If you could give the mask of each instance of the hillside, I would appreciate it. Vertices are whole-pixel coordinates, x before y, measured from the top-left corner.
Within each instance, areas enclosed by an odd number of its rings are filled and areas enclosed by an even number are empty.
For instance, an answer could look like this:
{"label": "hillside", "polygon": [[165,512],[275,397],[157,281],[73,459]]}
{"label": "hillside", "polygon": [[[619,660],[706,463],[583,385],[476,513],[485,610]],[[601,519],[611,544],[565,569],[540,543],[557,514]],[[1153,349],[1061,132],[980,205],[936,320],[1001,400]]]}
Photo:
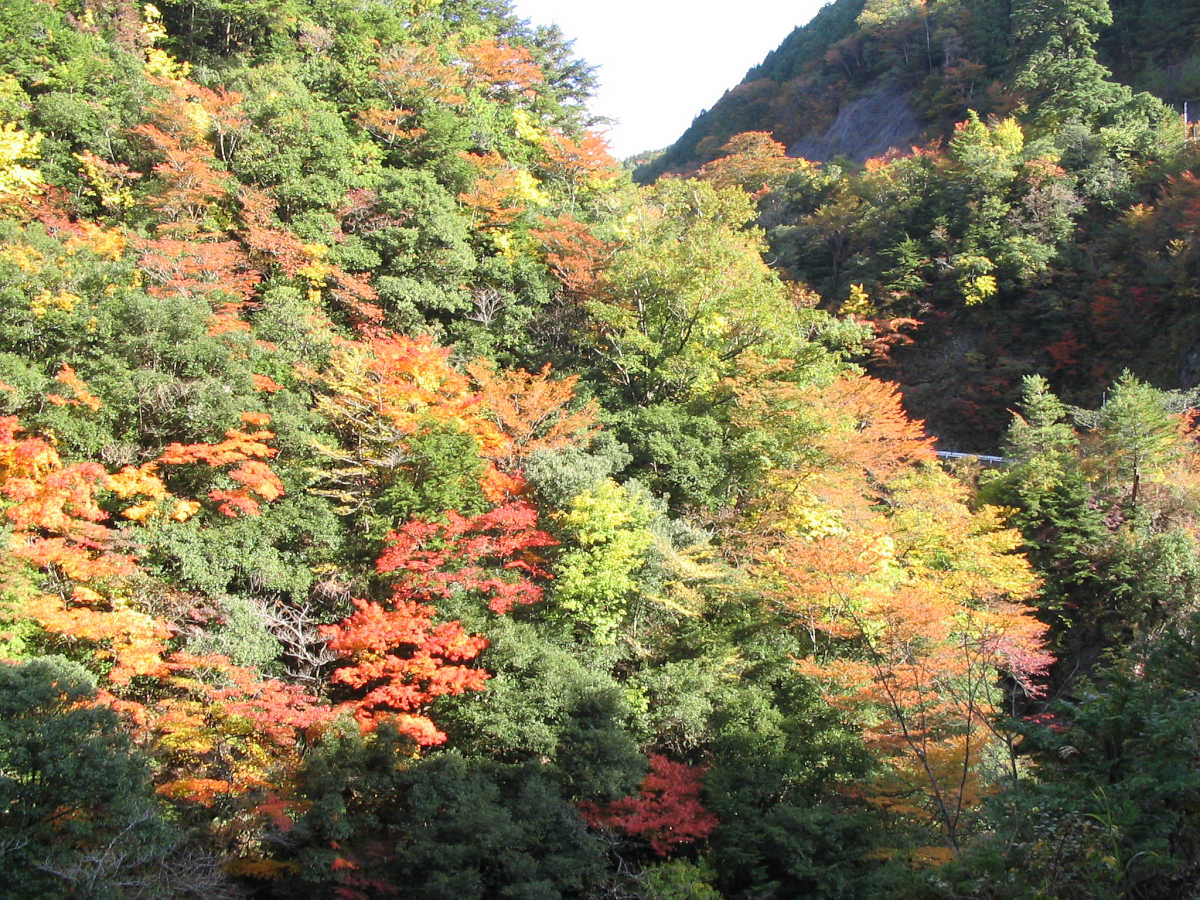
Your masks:
{"label": "hillside", "polygon": [[[170,0],[9,0],[0,18],[0,897],[788,900],[798,897],[1185,897],[1200,892],[1200,663],[1200,435],[1189,398],[1118,368],[1169,341],[1197,371],[1196,333],[1162,331],[1190,315],[1200,179],[1165,107],[1109,81],[1090,55],[1101,7],[1076,10],[1076,53],[1026,26],[1020,117],[965,117],[947,141],[855,166],[798,160],[762,131],[736,135],[693,176],[637,186],[587,126],[591,70],[560,31],[519,22],[505,0]],[[864,368],[906,376],[949,425],[1002,450],[1006,467],[943,466],[901,389]],[[1044,354],[1070,395],[1074,408],[1033,370]],[[838,133],[877,115],[866,96]],[[811,33],[796,54],[822,53]],[[1085,342],[1115,355],[1087,360]]]}
{"label": "hillside", "polygon": [[822,308],[863,313],[883,339],[870,371],[902,383],[906,406],[950,447],[987,452],[995,448],[1020,389],[1021,374],[1040,371],[1074,403],[1095,404],[1103,387],[1126,367],[1163,388],[1195,387],[1198,327],[1183,272],[1189,265],[1192,229],[1187,212],[1192,163],[1176,115],[1162,100],[1135,87],[1152,87],[1177,104],[1198,88],[1185,6],[1167,13],[1151,5],[1059,5],[979,3],[924,5],[870,3],[862,7],[836,3],[795,33],[638,177],[678,165],[691,171],[729,151],[721,149],[737,131],[768,132],[793,156],[825,164],[759,199],[775,266],[819,294]]}
{"label": "hillside", "polygon": [[[964,0],[937,4],[852,0],[838,0],[823,7],[807,25],[798,28],[709,109],[704,111],[675,143],[636,173],[645,183],[668,171],[690,171],[719,155],[719,149],[733,134],[766,130],[788,147],[791,155],[829,162],[840,156],[857,163],[885,152],[947,136],[952,125],[972,109],[984,116],[1012,110],[1011,80],[1020,62],[1020,51],[1013,39],[1009,3],[996,0]],[[1124,2],[1111,3],[1111,22],[1098,29],[1098,61],[1136,91],[1148,91],[1177,108],[1200,97],[1200,56],[1193,45],[1194,24],[1200,11],[1193,2],[1175,4]],[[860,117],[848,128],[847,115]]]}

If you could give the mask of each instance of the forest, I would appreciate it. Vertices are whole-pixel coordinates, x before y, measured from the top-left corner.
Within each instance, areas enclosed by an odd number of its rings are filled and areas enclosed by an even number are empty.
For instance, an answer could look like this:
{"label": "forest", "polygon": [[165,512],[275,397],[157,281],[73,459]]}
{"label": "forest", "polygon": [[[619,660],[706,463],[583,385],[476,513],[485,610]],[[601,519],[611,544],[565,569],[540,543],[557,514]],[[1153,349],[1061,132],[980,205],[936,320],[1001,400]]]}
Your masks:
{"label": "forest", "polygon": [[1155,0],[942,0],[837,0],[789,37],[665,151],[642,158],[635,177],[644,182],[667,172],[694,172],[737,148],[745,163],[757,156],[764,165],[737,170],[747,190],[758,191],[772,159],[787,156],[821,164],[771,181],[774,191],[759,203],[772,263],[783,276],[820,292],[824,307],[871,318],[880,340],[870,371],[900,384],[909,412],[925,421],[950,449],[994,454],[1007,428],[1027,374],[1043,373],[1068,403],[1096,408],[1108,386],[1126,370],[1162,388],[1187,389],[1200,382],[1200,324],[1192,303],[1195,160],[1179,122],[1190,99],[1191,142],[1200,116],[1200,57],[1191,38],[1200,8],[1189,0],[1169,6]]}
{"label": "forest", "polygon": [[[587,104],[596,74],[557,27],[526,23],[500,0],[5,0],[0,22],[0,897],[789,900],[793,898],[1174,898],[1200,895],[1200,320],[1193,308],[1200,222],[1200,157],[1171,103],[1192,83],[1189,7],[1096,0],[839,0],[790,37],[675,146],[632,164],[613,160]],[[860,98],[883,89],[908,99],[921,130],[910,143],[864,159],[798,156],[796,122],[827,126]],[[938,448],[989,453],[1002,463],[938,459]],[[1181,26],[1168,41],[1149,25],[1169,12]]]}

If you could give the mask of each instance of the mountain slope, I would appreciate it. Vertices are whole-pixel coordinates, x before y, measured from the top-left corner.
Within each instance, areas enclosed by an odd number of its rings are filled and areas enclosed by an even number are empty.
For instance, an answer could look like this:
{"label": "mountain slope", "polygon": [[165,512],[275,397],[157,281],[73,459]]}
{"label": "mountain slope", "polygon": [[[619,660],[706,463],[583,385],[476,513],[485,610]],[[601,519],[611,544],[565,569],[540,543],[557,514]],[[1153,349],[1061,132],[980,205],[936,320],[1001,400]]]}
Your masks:
{"label": "mountain slope", "polygon": [[[639,181],[649,181],[668,171],[689,171],[716,157],[728,137],[743,131],[769,131],[795,155],[826,162],[840,156],[856,162],[925,140],[948,136],[951,126],[973,108],[983,115],[1009,112],[1016,104],[1010,83],[1020,55],[1013,39],[1009,3],[998,0],[961,0],[933,3],[839,0],[822,8],[808,24],[795,30],[736,86],[728,90],[711,109],[702,112],[673,145],[635,172]],[[1186,100],[1200,100],[1200,53],[1194,48],[1195,24],[1200,6],[1191,0],[1178,4],[1133,1],[1112,3],[1112,24],[1100,30],[1098,61],[1111,69],[1116,80],[1153,93],[1178,107]]]}

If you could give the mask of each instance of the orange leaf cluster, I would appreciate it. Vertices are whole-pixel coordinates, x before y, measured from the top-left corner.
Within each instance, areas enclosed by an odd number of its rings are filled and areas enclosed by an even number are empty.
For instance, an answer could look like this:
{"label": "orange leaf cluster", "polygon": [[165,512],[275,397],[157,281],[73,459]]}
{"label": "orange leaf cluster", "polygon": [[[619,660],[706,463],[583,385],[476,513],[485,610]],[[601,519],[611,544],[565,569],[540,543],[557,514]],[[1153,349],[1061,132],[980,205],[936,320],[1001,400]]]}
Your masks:
{"label": "orange leaf cluster", "polygon": [[770,183],[792,172],[812,169],[814,164],[804,159],[789,157],[783,144],[775,140],[769,132],[754,131],[741,133],[731,138],[720,150],[724,155],[704,165],[697,174],[700,178],[711,182],[718,188],[737,186],[753,191],[758,191],[757,196],[770,191]]}
{"label": "orange leaf cluster", "polygon": [[112,662],[107,676],[114,685],[127,685],[135,675],[160,675],[163,671],[162,656],[171,633],[165,622],[134,610],[117,606],[90,589],[75,587],[69,602],[59,594],[43,594],[27,601],[22,608],[23,615],[35,621],[45,630],[71,641],[84,641],[98,645],[96,656]]}
{"label": "orange leaf cluster", "polygon": [[[293,748],[299,738],[324,726],[333,716],[331,709],[298,686],[272,678],[265,678],[255,669],[234,664],[226,656],[215,654],[202,656],[178,651],[167,659],[166,668],[171,674],[166,683],[201,701],[210,714],[239,718],[253,724],[256,739],[264,739],[282,749]],[[162,701],[168,710],[172,705],[171,701]]]}
{"label": "orange leaf cluster", "polygon": [[910,420],[903,408],[897,385],[865,376],[842,376],[828,386],[810,392],[810,401],[818,417],[828,425],[818,439],[821,448],[835,465],[864,470],[875,480],[882,482],[913,463],[936,461],[932,439],[925,434],[922,420]]}
{"label": "orange leaf cluster", "polygon": [[269,376],[255,373],[250,376],[255,388],[268,394],[275,393],[285,388],[281,385]]}
{"label": "orange leaf cluster", "polygon": [[[184,445],[176,442],[168,445],[160,456],[158,462],[167,465],[184,465],[200,461],[214,468],[236,462],[240,464],[226,474],[241,486],[232,490],[216,489],[209,492],[208,498],[218,504],[218,512],[231,518],[240,515],[256,516],[261,512],[259,500],[270,502],[283,495],[284,487],[280,479],[263,460],[273,458],[279,451],[263,442],[274,437],[274,433],[269,431],[244,432],[238,429],[228,429],[222,442],[214,444],[198,444]],[[261,421],[264,414],[246,413],[251,424]]]}
{"label": "orange leaf cluster", "polygon": [[445,106],[458,106],[465,102],[463,75],[458,68],[441,63],[434,48],[412,44],[392,47],[380,61],[378,69],[374,76],[375,84],[393,108],[401,108],[416,101],[425,101]]}
{"label": "orange leaf cluster", "polygon": [[12,502],[4,512],[14,529],[9,548],[14,555],[41,567],[57,566],[67,577],[79,580],[91,580],[128,574],[132,569],[132,559],[108,552],[111,530],[101,522],[108,517],[95,500],[95,488],[105,480],[104,468],[94,463],[80,463],[63,466],[57,452],[41,438],[20,438],[21,427],[15,417],[0,417],[0,495]]}
{"label": "orange leaf cluster", "polygon": [[203,443],[185,445],[177,442],[170,443],[159,457],[159,463],[171,465],[183,465],[199,461],[211,466],[218,466],[252,457],[271,458],[279,451],[262,442],[274,438],[274,432],[262,431],[247,433],[237,429],[228,429],[225,434],[225,439],[217,444]]}
{"label": "orange leaf cluster", "polygon": [[546,263],[568,292],[588,296],[597,284],[599,277],[610,261],[615,248],[615,244],[595,238],[587,226],[566,215],[553,219],[540,216],[541,228],[531,229],[530,234],[544,247]]}
{"label": "orange leaf cluster", "polygon": [[436,346],[429,337],[409,338],[394,335],[375,339],[370,343],[367,369],[377,389],[375,396],[378,411],[389,417],[402,433],[413,433],[428,417],[440,422],[454,422],[478,437],[484,447],[503,440],[482,414],[479,396],[471,391],[469,380],[449,364],[450,349]]}
{"label": "orange leaf cluster", "polygon": [[85,381],[79,377],[70,365],[63,363],[55,379],[71,390],[73,397],[68,399],[58,394],[46,394],[46,400],[55,405],[83,406],[93,411],[97,411],[103,406],[99,398],[91,394]]}
{"label": "orange leaf cluster", "polygon": [[164,219],[159,229],[184,234],[200,231],[212,205],[227,201],[230,196],[230,185],[225,174],[216,168],[209,148],[199,145],[192,134],[195,125],[186,118],[186,105],[173,106],[164,104],[162,109],[173,109],[171,122],[164,122],[167,131],[151,123],[144,123],[133,129],[132,134],[142,138],[161,159],[152,169],[160,181],[160,187],[148,200]]}
{"label": "orange leaf cluster", "polygon": [[484,155],[461,152],[461,156],[471,162],[480,173],[472,189],[458,193],[458,200],[480,215],[482,227],[493,228],[511,224],[527,209],[526,205],[517,199],[519,192],[519,170],[494,151]]}
{"label": "orange leaf cluster", "polygon": [[911,335],[923,325],[923,321],[909,317],[888,317],[871,320],[874,335],[865,345],[871,352],[871,360],[878,366],[885,366],[893,362],[893,355],[897,349],[911,346],[916,342]]}
{"label": "orange leaf cluster", "polygon": [[[197,501],[173,497],[158,473],[161,466],[200,463],[215,468],[236,463],[240,464],[226,474],[242,487],[229,490],[213,489],[207,497],[218,505],[218,512],[233,518],[239,514],[254,516],[261,512],[259,500],[270,502],[284,495],[283,481],[261,460],[273,458],[279,451],[264,442],[274,437],[273,432],[262,430],[252,432],[230,429],[219,443],[201,443],[186,445],[176,442],[167,446],[157,460],[137,466],[126,466],[119,473],[104,476],[104,486],[122,499],[138,496],[145,499],[121,512],[126,519],[142,522],[161,511],[162,501],[175,499],[169,517],[177,521],[185,521],[201,507]],[[269,424],[270,415],[261,412],[244,412],[241,419],[253,428]]]}
{"label": "orange leaf cluster", "polygon": [[112,603],[85,583],[99,583],[129,575],[136,569],[132,557],[112,552],[112,530],[103,523],[107,516],[97,503],[95,491],[106,484],[108,474],[96,463],[82,463],[63,466],[55,449],[39,438],[19,438],[21,429],[14,417],[0,417],[0,494],[11,502],[4,512],[14,530],[7,550],[9,566],[19,560],[51,574],[57,589],[25,600],[12,614],[38,623],[43,629],[64,639],[102,645],[96,652],[111,661],[109,679],[116,684],[126,684],[135,675],[158,673],[168,631],[162,621]]}
{"label": "orange leaf cluster", "polygon": [[265,272],[276,266],[288,277],[295,277],[300,269],[311,262],[311,252],[302,241],[275,221],[274,215],[277,203],[262,190],[249,186],[243,186],[238,196],[243,222],[240,236],[257,266]]}
{"label": "orange leaf cluster", "polygon": [[[428,337],[412,338],[390,335],[363,342],[345,341],[335,350],[329,370],[311,376],[328,386],[331,392],[317,401],[317,406],[350,447],[357,449],[344,453],[334,448],[321,448],[353,474],[337,477],[361,504],[363,494],[373,489],[370,471],[375,466],[362,464],[369,459],[378,464],[373,455],[392,454],[409,437],[435,425],[451,425],[473,436],[486,460],[502,455],[510,442],[491,417],[467,378],[449,364],[449,350],[433,343]],[[500,472],[490,460],[481,480],[486,496],[495,503],[523,489],[524,483],[514,474]]]}
{"label": "orange leaf cluster", "polygon": [[337,712],[297,686],[261,676],[256,670],[236,665],[224,656],[175,653],[166,659],[159,689],[166,694],[144,713],[148,730],[163,766],[157,792],[167,798],[206,807],[222,803],[222,833],[233,852],[243,858],[258,859],[249,839],[267,824],[286,831],[292,824],[291,812],[300,808],[291,779],[300,766],[302,745],[321,731]]}
{"label": "orange leaf cluster", "polygon": [[127,243],[126,235],[120,229],[107,229],[85,220],[74,222],[73,227],[64,242],[64,247],[69,251],[86,250],[100,257],[104,257],[116,261],[122,257]]}
{"label": "orange leaf cluster", "polygon": [[415,114],[413,110],[401,108],[381,109],[372,107],[363,111],[356,116],[357,121],[370,132],[373,137],[388,147],[413,141],[423,136],[427,132],[423,127],[409,127],[412,119]]}
{"label": "orange leaf cluster", "polygon": [[356,118],[375,138],[389,148],[413,142],[425,135],[427,130],[415,123],[419,116],[416,108],[431,104],[455,107],[465,102],[465,84],[460,69],[441,63],[431,48],[412,46],[393,47],[380,61],[372,80],[382,97],[378,105],[373,104],[358,114]]}
{"label": "orange leaf cluster", "polygon": [[249,258],[236,241],[196,240],[162,237],[136,242],[141,252],[139,266],[154,281],[148,292],[157,297],[172,293],[186,296],[217,294],[232,295],[244,302],[253,297],[256,285],[261,281],[262,275],[253,268]]}
{"label": "orange leaf cluster", "polygon": [[485,39],[461,48],[461,55],[467,64],[466,76],[469,84],[494,97],[535,96],[535,87],[545,80],[544,72],[533,60],[531,52],[526,48],[502,44],[490,39]]}
{"label": "orange leaf cluster", "polygon": [[584,444],[596,430],[597,404],[592,399],[576,410],[571,409],[578,375],[555,380],[550,378],[549,363],[536,375],[523,370],[498,371],[495,366],[483,360],[477,360],[466,368],[478,387],[480,400],[504,437],[484,452],[505,471],[514,470],[519,461],[540,450],[551,450]]}
{"label": "orange leaf cluster", "polygon": [[541,143],[542,150],[546,154],[548,174],[574,185],[588,178],[609,181],[620,176],[620,168],[609,152],[608,142],[602,135],[588,131],[577,141],[559,132],[551,132]]}

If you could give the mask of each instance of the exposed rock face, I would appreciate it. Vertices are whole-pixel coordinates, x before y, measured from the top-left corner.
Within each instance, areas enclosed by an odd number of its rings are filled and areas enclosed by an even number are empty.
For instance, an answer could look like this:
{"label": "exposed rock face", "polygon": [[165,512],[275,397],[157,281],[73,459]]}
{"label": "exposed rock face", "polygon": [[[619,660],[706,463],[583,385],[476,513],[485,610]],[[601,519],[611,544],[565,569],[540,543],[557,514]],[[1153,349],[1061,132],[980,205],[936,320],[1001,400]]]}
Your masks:
{"label": "exposed rock face", "polygon": [[1185,389],[1193,388],[1200,385],[1200,334],[1198,334],[1184,347],[1178,355],[1177,378],[1180,388]]}
{"label": "exposed rock face", "polygon": [[843,105],[833,123],[823,135],[799,141],[789,148],[789,155],[816,161],[829,161],[840,155],[860,163],[872,157],[881,155],[893,147],[905,149],[918,142],[923,128],[908,102],[907,93],[894,86],[885,86]]}

